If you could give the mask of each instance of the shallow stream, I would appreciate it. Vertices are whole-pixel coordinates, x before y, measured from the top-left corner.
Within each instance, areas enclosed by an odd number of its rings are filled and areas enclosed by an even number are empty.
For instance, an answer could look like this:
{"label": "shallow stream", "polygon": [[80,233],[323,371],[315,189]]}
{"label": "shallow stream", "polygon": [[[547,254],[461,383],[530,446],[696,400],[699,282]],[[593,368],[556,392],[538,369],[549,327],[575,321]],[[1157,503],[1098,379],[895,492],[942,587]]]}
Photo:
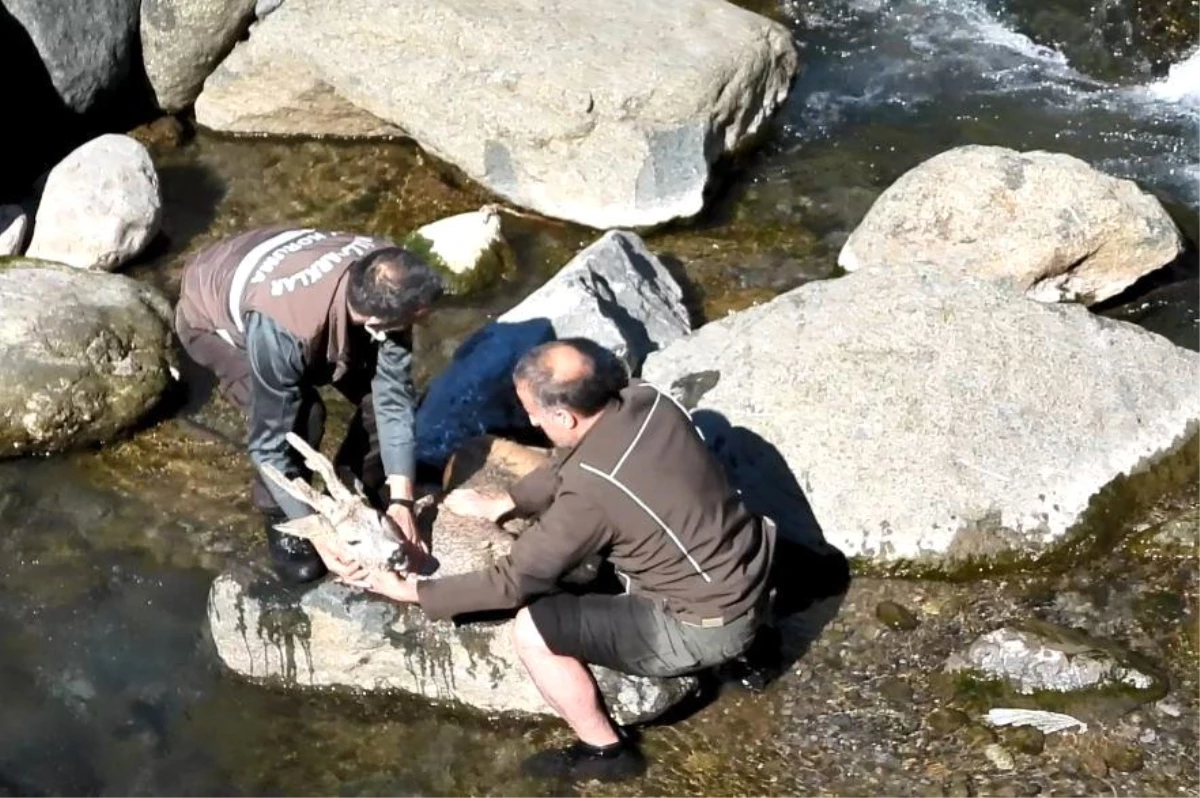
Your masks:
{"label": "shallow stream", "polygon": [[[0,464],[0,794],[562,794],[568,786],[525,783],[513,775],[518,759],[562,730],[555,723],[486,718],[405,698],[283,693],[248,685],[221,671],[204,633],[205,598],[211,578],[231,558],[257,554],[259,527],[243,491],[249,470],[235,446],[169,418],[102,450]],[[646,780],[624,789],[653,794],[959,794],[1183,794],[1196,792],[1196,541],[1170,554],[1118,546],[1105,558],[1059,571],[963,585],[857,579],[827,635],[767,695],[726,694],[685,720],[643,732],[656,766]],[[701,218],[650,234],[648,240],[686,282],[697,323],[766,299],[808,280],[836,277],[836,251],[879,192],[904,171],[943,149],[968,142],[1064,151],[1147,186],[1170,204],[1194,241],[1199,203],[1197,55],[1165,75],[1134,49],[1111,55],[1112,31],[1057,44],[1053,32],[1096,23],[1093,13],[1068,0],[1008,6],[977,0],[814,0],[750,5],[791,25],[801,43],[804,72],[764,146],[741,159]],[[450,169],[431,163],[412,144],[238,141],[201,134],[180,148],[157,153],[166,206],[163,238],[129,273],[173,294],[186,253],[235,230],[284,220],[401,236],[415,226],[489,201]],[[1047,612],[1047,595],[1078,594],[1115,616],[1109,633],[1155,658],[1172,678],[1169,710],[1151,706],[1109,721],[1095,745],[1046,742],[1045,753],[1022,755],[1012,773],[990,768],[979,747],[995,738],[974,723],[946,733],[931,731],[926,719],[939,706],[971,708],[970,699],[939,683],[935,671],[950,649],[1009,616]],[[595,236],[585,228],[519,219],[512,226],[517,260],[508,279],[441,312],[419,340],[422,373],[436,372],[464,336],[491,316],[512,306]],[[1194,255],[1134,297],[1105,309],[1197,349],[1197,285]],[[904,602],[926,620],[906,636],[875,621],[875,606],[884,598]],[[237,419],[199,390],[185,410],[236,437]],[[1197,502],[1194,489],[1157,511],[1194,531]],[[1136,747],[1145,763],[1125,771],[1107,761],[1110,746]]]}

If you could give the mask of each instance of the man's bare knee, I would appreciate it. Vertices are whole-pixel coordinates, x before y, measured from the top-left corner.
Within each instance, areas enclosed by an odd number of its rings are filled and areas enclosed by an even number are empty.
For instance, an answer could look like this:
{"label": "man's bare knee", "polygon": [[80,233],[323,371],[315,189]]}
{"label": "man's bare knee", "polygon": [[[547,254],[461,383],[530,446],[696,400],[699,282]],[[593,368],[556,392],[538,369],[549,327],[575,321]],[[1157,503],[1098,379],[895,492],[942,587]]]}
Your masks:
{"label": "man's bare knee", "polygon": [[516,615],[512,629],[512,639],[518,651],[536,652],[548,650],[546,645],[532,618],[528,608],[522,608]]}

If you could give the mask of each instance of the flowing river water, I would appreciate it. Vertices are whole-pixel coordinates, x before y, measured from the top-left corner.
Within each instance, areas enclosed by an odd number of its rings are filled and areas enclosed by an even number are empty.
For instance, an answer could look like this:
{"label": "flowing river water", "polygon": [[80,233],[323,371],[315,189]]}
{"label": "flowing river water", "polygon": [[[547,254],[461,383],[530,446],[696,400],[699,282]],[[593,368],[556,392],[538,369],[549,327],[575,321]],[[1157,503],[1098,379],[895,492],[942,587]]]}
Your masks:
{"label": "flowing river water", "polygon": [[[516,763],[536,745],[563,736],[558,723],[481,716],[402,697],[280,692],[247,684],[220,670],[205,631],[206,594],[212,578],[228,561],[258,551],[258,523],[244,493],[249,470],[237,448],[180,420],[197,412],[207,426],[238,436],[237,419],[200,389],[147,428],[101,449],[45,459],[0,462],[0,794],[561,794],[570,786],[527,783],[514,775]],[[1110,531],[1122,544],[1088,562],[968,584],[857,579],[820,641],[764,696],[728,692],[684,719],[643,731],[655,767],[645,779],[609,794],[781,794],[1187,794],[1196,792],[1196,496],[1193,488]],[[701,218],[648,235],[649,244],[685,279],[697,324],[770,297],[809,280],[836,277],[836,252],[878,193],[904,171],[945,148],[970,142],[1069,152],[1119,176],[1133,177],[1168,203],[1194,242],[1199,206],[1197,55],[1181,56],[1168,75],[1150,71],[1136,53],[1112,58],[1106,37],[1060,49],[1045,35],[1047,8],[1083,28],[1095,20],[1067,1],[1003,6],[975,0],[795,0],[749,4],[795,29],[805,70],[762,148],[742,158]],[[231,140],[201,133],[182,147],[156,152],[165,201],[164,236],[129,273],[174,293],[185,254],[234,230],[285,220],[400,235],[424,222],[477,207],[489,198],[409,144]],[[1172,684],[1168,698],[1152,707],[1095,709],[1108,722],[1094,740],[1021,754],[1013,770],[993,768],[980,752],[997,737],[971,720],[930,725],[936,712],[979,708],[936,674],[947,653],[1007,618],[1062,612],[1064,595],[1113,614],[1112,635],[1157,659]],[[418,342],[423,377],[437,370],[466,334],[528,293],[596,234],[578,227],[518,218],[510,227],[517,261],[507,279],[440,312]],[[1197,349],[1196,265],[1193,254],[1133,297],[1104,309]],[[901,634],[876,621],[876,606],[886,598],[911,606],[924,618],[918,629]],[[1142,546],[1142,536],[1182,530],[1183,556]]]}

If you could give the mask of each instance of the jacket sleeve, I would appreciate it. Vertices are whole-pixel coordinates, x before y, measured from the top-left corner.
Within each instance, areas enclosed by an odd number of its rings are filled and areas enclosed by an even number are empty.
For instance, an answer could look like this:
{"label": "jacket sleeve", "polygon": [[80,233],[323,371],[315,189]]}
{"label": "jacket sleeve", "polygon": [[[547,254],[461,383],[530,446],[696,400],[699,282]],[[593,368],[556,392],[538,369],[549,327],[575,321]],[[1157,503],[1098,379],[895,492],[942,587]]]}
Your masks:
{"label": "jacket sleeve", "polygon": [[535,469],[512,485],[508,491],[514,503],[516,512],[522,516],[532,516],[544,512],[551,506],[558,488],[558,463],[550,462]]}
{"label": "jacket sleeve", "polygon": [[392,334],[380,343],[371,388],[383,466],[387,476],[401,476],[413,479],[415,472],[415,454],[416,444],[414,431],[416,394],[412,378],[411,334]]}
{"label": "jacket sleeve", "polygon": [[[246,342],[250,370],[249,455],[256,467],[269,462],[287,476],[295,476],[300,473],[285,435],[294,429],[301,401],[301,382],[305,369],[303,354],[298,341],[280,328],[269,318],[258,313],[251,313],[247,315]],[[291,520],[313,513],[308,506],[289,495],[264,477],[273,498]]]}
{"label": "jacket sleeve", "polygon": [[418,596],[426,614],[435,619],[448,619],[463,613],[518,608],[531,598],[554,588],[559,578],[588,555],[598,552],[611,542],[611,533],[605,516],[592,502],[573,492],[563,491],[535,523],[518,537],[508,555],[487,568],[468,573],[421,581],[418,587]]}

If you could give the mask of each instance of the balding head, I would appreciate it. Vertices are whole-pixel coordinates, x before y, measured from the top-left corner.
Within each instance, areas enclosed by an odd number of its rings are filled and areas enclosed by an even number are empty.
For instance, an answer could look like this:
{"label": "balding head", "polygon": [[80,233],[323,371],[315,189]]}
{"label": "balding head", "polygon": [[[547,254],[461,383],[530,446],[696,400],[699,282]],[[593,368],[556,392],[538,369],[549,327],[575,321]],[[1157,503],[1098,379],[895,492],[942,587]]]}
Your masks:
{"label": "balding head", "polygon": [[[513,377],[523,404],[536,424],[539,416],[565,410],[578,421],[584,421],[601,412],[628,383],[628,377],[623,364],[613,353],[593,341],[583,338],[570,338],[539,345],[525,354],[514,369]],[[559,443],[548,424],[540,424],[555,442]]]}

